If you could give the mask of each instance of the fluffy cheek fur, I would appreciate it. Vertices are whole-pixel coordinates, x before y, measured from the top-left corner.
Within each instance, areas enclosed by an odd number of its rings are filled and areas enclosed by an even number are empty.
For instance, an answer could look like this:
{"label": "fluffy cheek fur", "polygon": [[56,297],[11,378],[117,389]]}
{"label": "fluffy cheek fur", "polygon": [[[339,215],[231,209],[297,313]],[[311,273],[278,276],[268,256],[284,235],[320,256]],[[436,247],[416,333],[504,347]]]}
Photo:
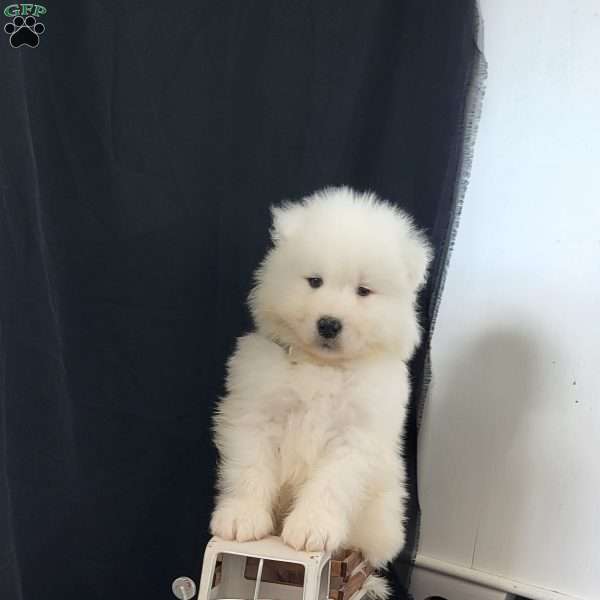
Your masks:
{"label": "fluffy cheek fur", "polygon": [[[419,341],[419,330],[415,316],[413,294],[403,294],[375,293],[367,297],[357,296],[355,288],[337,289],[311,289],[301,274],[293,274],[277,270],[277,260],[272,264],[266,263],[258,274],[256,286],[251,296],[251,306],[258,328],[269,337],[287,345],[297,347],[326,359],[351,359],[374,353],[391,352],[409,358]],[[324,316],[330,316],[341,320],[343,328],[334,350],[322,348],[317,331],[317,321]]]}

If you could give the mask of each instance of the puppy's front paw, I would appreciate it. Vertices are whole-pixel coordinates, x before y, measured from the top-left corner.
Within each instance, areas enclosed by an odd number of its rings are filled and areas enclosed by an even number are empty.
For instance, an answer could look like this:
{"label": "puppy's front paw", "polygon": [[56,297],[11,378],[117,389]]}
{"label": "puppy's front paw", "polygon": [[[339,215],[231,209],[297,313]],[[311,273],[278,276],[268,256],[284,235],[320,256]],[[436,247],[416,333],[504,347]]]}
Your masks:
{"label": "puppy's front paw", "polygon": [[225,500],[218,505],[213,514],[210,526],[212,534],[226,540],[235,540],[241,542],[262,539],[273,532],[273,521],[271,513],[262,506],[250,501],[234,500]]}
{"label": "puppy's front paw", "polygon": [[297,550],[305,550],[310,552],[325,551],[333,552],[341,546],[347,536],[347,528],[342,519],[333,515],[317,510],[296,509],[286,518],[281,536],[284,542]]}

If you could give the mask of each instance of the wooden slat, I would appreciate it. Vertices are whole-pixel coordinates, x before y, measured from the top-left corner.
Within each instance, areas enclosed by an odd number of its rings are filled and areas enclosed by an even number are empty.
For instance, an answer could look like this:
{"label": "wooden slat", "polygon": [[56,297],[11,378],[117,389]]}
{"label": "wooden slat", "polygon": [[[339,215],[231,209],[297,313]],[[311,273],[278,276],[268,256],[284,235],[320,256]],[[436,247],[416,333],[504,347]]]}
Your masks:
{"label": "wooden slat", "polygon": [[363,562],[363,557],[358,551],[351,551],[346,553],[343,559],[336,557],[339,555],[335,555],[331,562],[331,576],[340,577],[347,579],[357,566]]}
{"label": "wooden slat", "polygon": [[343,560],[348,556],[349,552],[345,550],[339,550],[333,554],[331,562],[331,577],[343,577],[341,572],[345,571],[345,567],[342,567]]}
{"label": "wooden slat", "polygon": [[373,568],[369,563],[365,562],[362,566],[360,570],[350,577],[338,591],[330,591],[329,596],[330,600],[349,600],[364,584],[368,576],[373,572]]}
{"label": "wooden slat", "polygon": [[337,591],[343,586],[345,582],[343,578],[338,576],[331,576],[330,579],[330,583],[329,587],[330,591]]}

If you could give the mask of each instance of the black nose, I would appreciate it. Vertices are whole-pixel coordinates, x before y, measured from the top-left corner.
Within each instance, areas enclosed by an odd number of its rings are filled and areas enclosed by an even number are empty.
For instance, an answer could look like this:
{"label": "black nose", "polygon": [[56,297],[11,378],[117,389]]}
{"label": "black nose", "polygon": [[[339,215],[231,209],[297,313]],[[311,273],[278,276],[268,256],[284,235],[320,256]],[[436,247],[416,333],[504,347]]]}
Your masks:
{"label": "black nose", "polygon": [[340,320],[329,316],[325,316],[320,318],[317,322],[317,326],[319,334],[324,338],[328,339],[332,339],[336,337],[342,329],[342,324]]}

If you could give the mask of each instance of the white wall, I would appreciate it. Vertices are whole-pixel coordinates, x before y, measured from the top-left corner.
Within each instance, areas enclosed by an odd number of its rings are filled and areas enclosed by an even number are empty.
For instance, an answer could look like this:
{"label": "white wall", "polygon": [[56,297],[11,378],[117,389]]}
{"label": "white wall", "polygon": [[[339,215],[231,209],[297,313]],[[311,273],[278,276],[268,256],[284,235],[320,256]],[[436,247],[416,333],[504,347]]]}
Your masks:
{"label": "white wall", "polygon": [[483,0],[481,4],[489,73],[473,168],[440,310],[432,350],[434,383],[425,411],[420,442],[420,496],[423,513],[420,554],[592,600],[600,596],[600,0]]}

